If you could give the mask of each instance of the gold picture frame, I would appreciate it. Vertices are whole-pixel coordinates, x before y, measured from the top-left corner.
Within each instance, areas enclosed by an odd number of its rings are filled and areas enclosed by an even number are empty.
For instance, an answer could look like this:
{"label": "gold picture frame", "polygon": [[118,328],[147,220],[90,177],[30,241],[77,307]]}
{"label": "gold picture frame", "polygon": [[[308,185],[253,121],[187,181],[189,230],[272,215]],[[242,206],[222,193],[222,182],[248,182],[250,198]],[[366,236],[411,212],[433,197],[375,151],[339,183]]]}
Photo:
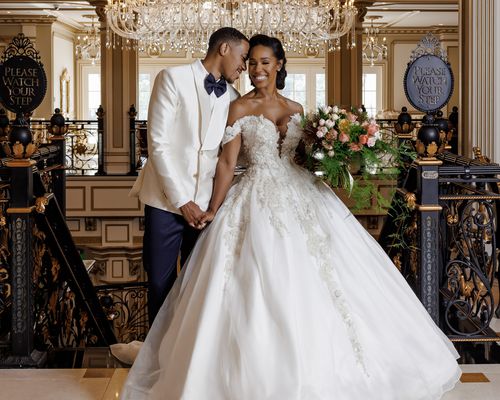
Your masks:
{"label": "gold picture frame", "polygon": [[65,68],[62,73],[60,77],[60,108],[62,116],[68,117],[70,110],[70,78],[68,70]]}

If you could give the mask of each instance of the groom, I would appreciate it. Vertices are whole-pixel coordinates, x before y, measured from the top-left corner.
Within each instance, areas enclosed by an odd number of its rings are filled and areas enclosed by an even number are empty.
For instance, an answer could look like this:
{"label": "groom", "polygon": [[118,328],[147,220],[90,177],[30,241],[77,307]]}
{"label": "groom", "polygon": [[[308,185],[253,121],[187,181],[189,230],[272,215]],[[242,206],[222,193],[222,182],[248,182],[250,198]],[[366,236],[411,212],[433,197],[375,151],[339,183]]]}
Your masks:
{"label": "groom", "polygon": [[231,85],[246,68],[246,60],[249,47],[248,39],[240,32],[233,28],[226,27],[218,30],[211,35],[206,57],[189,65],[176,66],[162,70],[155,80],[148,109],[148,160],[129,194],[138,197],[145,206],[145,231],[143,241],[143,262],[149,280],[148,301],[149,320],[151,324],[176,278],[177,259],[180,251],[182,265],[193,248],[202,225],[199,221],[207,207],[210,200],[220,144],[223,136],[230,102],[239,96]]}

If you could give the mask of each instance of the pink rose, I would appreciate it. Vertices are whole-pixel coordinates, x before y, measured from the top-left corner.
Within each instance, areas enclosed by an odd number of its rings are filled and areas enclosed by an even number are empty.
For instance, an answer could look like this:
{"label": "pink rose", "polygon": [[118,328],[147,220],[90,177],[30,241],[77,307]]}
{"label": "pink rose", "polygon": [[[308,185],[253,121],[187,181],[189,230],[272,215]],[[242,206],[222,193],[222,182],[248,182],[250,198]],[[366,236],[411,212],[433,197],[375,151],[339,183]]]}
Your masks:
{"label": "pink rose", "polygon": [[359,142],[362,146],[363,145],[367,144],[368,140],[368,135],[364,135],[364,134],[359,136]]}
{"label": "pink rose", "polygon": [[357,116],[354,114],[350,112],[348,113],[347,114],[347,119],[352,122],[355,122],[357,120]]}
{"label": "pink rose", "polygon": [[325,134],[324,133],[321,129],[318,129],[316,133],[316,135],[319,139],[320,138],[324,137]]}
{"label": "pink rose", "polygon": [[367,134],[371,136],[373,136],[378,132],[379,128],[377,124],[370,124],[367,128]]}
{"label": "pink rose", "polygon": [[341,132],[339,136],[339,140],[341,143],[345,143],[349,141],[350,139],[349,135],[348,135],[343,132]]}
{"label": "pink rose", "polygon": [[370,137],[368,140],[367,145],[368,147],[372,147],[375,146],[377,139],[376,137]]}
{"label": "pink rose", "polygon": [[359,145],[355,143],[352,143],[349,145],[350,149],[351,150],[356,152],[361,150],[361,149]]}

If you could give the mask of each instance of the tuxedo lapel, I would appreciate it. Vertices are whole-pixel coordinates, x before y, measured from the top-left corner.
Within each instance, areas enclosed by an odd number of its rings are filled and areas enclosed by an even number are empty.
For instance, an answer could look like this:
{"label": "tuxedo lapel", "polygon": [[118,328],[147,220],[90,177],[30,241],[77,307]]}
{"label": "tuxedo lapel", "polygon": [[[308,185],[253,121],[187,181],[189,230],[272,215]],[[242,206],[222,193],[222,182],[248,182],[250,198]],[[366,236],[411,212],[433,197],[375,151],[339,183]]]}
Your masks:
{"label": "tuxedo lapel", "polygon": [[192,66],[193,72],[200,109],[199,117],[200,123],[200,128],[199,136],[201,144],[204,141],[210,122],[212,116],[212,112],[210,106],[210,98],[204,86],[204,83],[199,74],[195,69],[197,68],[196,63],[193,63]]}
{"label": "tuxedo lapel", "polygon": [[202,139],[202,149],[212,149],[219,146],[223,135],[225,126],[227,121],[227,117],[230,100],[229,90],[227,90],[221,97],[217,99],[213,109],[209,123],[205,132],[205,135]]}

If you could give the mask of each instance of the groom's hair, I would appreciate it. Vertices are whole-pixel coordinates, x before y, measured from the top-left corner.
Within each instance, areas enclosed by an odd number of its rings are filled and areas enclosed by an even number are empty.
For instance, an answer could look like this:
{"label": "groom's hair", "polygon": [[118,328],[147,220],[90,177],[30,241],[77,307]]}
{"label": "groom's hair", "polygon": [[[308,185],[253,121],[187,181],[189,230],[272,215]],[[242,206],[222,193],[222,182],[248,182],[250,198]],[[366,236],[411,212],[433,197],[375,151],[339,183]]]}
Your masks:
{"label": "groom's hair", "polygon": [[226,43],[234,43],[238,44],[242,41],[249,42],[248,38],[242,33],[236,29],[231,27],[222,27],[216,31],[210,36],[209,40],[207,53],[211,53],[218,50],[221,44]]}

